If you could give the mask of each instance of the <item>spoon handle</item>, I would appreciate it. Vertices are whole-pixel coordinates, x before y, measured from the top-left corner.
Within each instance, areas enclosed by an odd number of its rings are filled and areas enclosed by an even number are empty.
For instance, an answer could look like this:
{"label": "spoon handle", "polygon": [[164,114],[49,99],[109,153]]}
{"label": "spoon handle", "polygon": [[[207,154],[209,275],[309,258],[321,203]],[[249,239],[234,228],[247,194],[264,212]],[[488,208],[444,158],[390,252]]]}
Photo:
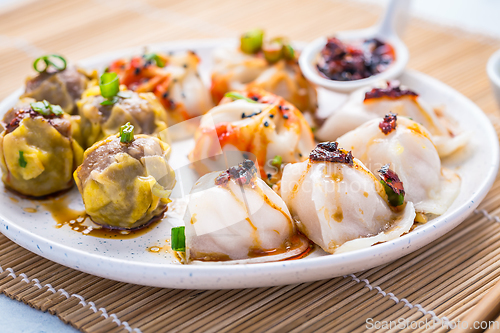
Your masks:
{"label": "spoon handle", "polygon": [[406,18],[408,11],[410,6],[411,0],[389,0],[384,14],[380,20],[378,24],[378,35],[381,37],[396,37],[403,32],[408,20]]}

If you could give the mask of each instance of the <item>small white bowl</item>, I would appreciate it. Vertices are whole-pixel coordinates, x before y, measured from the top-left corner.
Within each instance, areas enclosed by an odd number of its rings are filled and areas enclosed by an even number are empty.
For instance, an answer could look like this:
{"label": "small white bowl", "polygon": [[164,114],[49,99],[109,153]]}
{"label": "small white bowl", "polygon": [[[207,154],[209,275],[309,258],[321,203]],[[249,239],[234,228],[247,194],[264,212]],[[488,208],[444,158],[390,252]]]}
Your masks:
{"label": "small white bowl", "polygon": [[498,50],[489,58],[486,69],[487,69],[487,73],[491,83],[493,93],[500,107],[500,50]]}

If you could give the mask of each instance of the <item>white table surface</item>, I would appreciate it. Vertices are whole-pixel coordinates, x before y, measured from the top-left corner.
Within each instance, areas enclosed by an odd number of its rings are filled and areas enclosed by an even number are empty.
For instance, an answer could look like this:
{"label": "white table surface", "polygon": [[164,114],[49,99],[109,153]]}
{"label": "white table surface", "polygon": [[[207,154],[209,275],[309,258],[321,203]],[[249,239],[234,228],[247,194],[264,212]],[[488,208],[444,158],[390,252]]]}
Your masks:
{"label": "white table surface", "polygon": [[[500,39],[500,0],[412,0],[412,15],[448,26],[486,35]],[[0,325],[2,333],[42,333],[46,332],[71,333],[79,332],[72,327],[63,323],[55,316],[34,309],[25,304],[11,299],[0,293]],[[0,0],[0,10],[5,6],[9,6],[21,0]],[[357,0],[355,1],[383,4],[388,0]]]}

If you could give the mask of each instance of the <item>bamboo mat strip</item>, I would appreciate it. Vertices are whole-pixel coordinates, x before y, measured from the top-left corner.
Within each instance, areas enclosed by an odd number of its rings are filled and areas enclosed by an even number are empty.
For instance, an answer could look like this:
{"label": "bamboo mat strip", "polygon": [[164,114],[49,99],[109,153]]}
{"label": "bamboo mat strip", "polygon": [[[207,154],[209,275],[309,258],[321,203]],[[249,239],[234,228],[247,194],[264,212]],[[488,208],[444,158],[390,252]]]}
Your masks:
{"label": "bamboo mat strip", "polygon": [[[496,181],[489,194],[476,211],[454,230],[432,243],[392,263],[347,276],[296,285],[240,290],[180,290],[153,288],[107,280],[61,266],[27,251],[0,235],[0,292],[40,310],[50,312],[83,332],[330,332],[367,332],[366,320],[385,321],[404,319],[425,322],[440,321],[433,329],[423,326],[416,331],[448,331],[440,324],[461,319],[500,278],[500,181]],[[265,27],[270,35],[285,34],[295,40],[309,41],[318,36],[340,30],[366,27],[374,23],[381,11],[379,7],[327,0],[299,1],[274,0],[263,2],[207,0],[203,1],[190,0],[181,2],[156,0],[124,1],[47,0],[18,5],[5,12],[0,12],[0,68],[4,78],[0,83],[0,99],[18,88],[30,70],[31,58],[44,52],[61,52],[74,61],[110,50],[171,40],[236,36],[240,32],[257,25]],[[484,70],[486,60],[500,45],[498,40],[459,32],[412,18],[404,39],[411,53],[410,67],[431,75],[460,91],[477,103],[492,120],[499,133],[500,121]],[[393,327],[380,330],[385,332],[408,331]]]}

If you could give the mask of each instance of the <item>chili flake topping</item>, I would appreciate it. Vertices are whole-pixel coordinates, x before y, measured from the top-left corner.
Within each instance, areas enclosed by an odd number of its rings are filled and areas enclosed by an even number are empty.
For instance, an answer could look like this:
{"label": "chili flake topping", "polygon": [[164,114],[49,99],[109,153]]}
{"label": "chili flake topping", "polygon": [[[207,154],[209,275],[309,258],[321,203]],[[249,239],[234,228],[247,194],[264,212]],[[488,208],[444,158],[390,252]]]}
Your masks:
{"label": "chili flake topping", "polygon": [[387,135],[397,128],[397,115],[393,113],[388,113],[379,124],[379,127],[385,135]]}
{"label": "chili flake topping", "polygon": [[323,161],[342,163],[352,166],[353,164],[353,157],[351,153],[339,148],[337,142],[325,142],[323,143],[319,143],[310,154],[309,159],[316,162]]}
{"label": "chili flake topping", "polygon": [[257,170],[253,161],[247,159],[245,161],[222,172],[219,175],[215,180],[215,185],[224,185],[228,183],[230,179],[233,179],[237,184],[242,185],[246,185],[252,182],[252,181],[256,176]]}
{"label": "chili flake topping", "polygon": [[393,81],[391,82],[387,82],[387,88],[374,88],[370,91],[365,93],[364,101],[371,99],[386,97],[392,99],[397,99],[404,96],[412,96],[416,97],[419,95],[415,92],[407,89],[401,89],[400,83],[397,81]]}

